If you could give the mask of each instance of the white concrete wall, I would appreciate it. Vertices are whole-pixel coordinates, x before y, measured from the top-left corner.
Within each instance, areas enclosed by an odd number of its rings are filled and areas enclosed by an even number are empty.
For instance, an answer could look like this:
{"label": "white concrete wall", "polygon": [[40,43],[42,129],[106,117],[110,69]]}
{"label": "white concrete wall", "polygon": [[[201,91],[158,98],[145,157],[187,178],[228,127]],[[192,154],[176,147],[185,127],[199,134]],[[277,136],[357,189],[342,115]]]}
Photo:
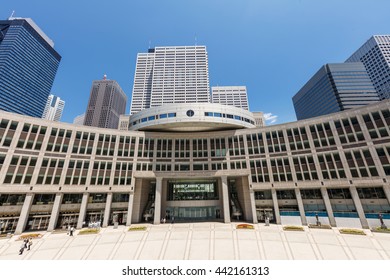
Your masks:
{"label": "white concrete wall", "polygon": [[300,216],[281,216],[281,224],[284,225],[302,225],[302,221]]}
{"label": "white concrete wall", "polygon": [[[319,217],[319,222],[320,220],[321,224],[326,225],[330,225],[330,222],[328,217]],[[307,222],[309,224],[316,224],[316,219],[314,215],[314,217],[312,216],[306,216]]]}
{"label": "white concrete wall", "polygon": [[[368,223],[370,228],[375,228],[380,226],[381,224],[380,225],[380,220],[378,219],[367,219]],[[383,220],[383,221],[385,225],[389,228],[390,228],[390,220],[386,219]]]}
{"label": "white concrete wall", "polygon": [[335,217],[337,227],[354,228],[362,228],[362,226],[359,218],[345,218]]}

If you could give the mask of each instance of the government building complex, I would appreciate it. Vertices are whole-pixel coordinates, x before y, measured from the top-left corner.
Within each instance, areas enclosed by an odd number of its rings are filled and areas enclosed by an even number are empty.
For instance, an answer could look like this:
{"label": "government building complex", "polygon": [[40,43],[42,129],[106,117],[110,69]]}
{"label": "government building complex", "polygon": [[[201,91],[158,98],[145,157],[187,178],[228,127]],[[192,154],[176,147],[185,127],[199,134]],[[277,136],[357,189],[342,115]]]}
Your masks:
{"label": "government building complex", "polygon": [[[31,230],[52,230],[72,227],[81,228],[96,223],[102,226],[144,223],[213,221],[227,223],[234,221],[255,223],[269,222],[279,224],[306,225],[317,222],[333,226],[368,228],[390,223],[390,100],[386,99],[372,104],[330,114],[278,125],[264,126],[261,112],[253,113],[248,110],[246,86],[228,86],[216,87],[210,92],[207,53],[205,46],[185,46],[181,47],[156,47],[138,55],[134,79],[132,101],[130,108],[131,115],[120,115],[117,128],[105,128],[61,123],[0,110],[0,233],[20,233]],[[213,92],[225,97],[212,96]]]}
{"label": "government building complex", "polygon": [[[366,228],[379,224],[378,214],[382,213],[387,224],[390,211],[390,100],[385,100],[368,106],[301,121],[259,128],[253,127],[237,113],[232,119],[218,107],[203,110],[193,104],[187,104],[187,111],[170,107],[170,116],[165,112],[156,113],[150,121],[150,132],[145,124],[142,130],[121,130],[98,128],[56,122],[4,112],[0,113],[0,211],[1,231],[18,233],[28,230],[52,230],[70,225],[80,228],[91,222],[101,221],[102,226],[148,222],[159,224],[162,219],[191,222],[196,221],[218,221],[228,223],[232,221],[263,222],[267,215],[273,223],[306,225],[313,222],[316,214],[323,224],[334,226],[352,226]],[[195,132],[181,129],[176,120],[185,128],[198,114],[200,119],[213,118],[217,128],[213,130],[208,126]],[[161,128],[156,122],[161,121]]]}

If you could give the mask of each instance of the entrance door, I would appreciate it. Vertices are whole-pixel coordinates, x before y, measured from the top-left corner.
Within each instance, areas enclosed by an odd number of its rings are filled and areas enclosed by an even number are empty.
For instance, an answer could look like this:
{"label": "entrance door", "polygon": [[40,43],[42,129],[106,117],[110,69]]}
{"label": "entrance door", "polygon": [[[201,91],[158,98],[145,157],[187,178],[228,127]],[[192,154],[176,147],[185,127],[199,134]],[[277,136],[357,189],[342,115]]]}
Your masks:
{"label": "entrance door", "polygon": [[35,215],[29,217],[27,225],[26,230],[47,230],[49,223],[50,219],[50,215]]}
{"label": "entrance door", "polygon": [[60,214],[58,219],[57,228],[60,228],[65,229],[69,227],[76,227],[77,225],[79,214],[77,213],[68,213],[66,214]]}
{"label": "entrance door", "polygon": [[269,217],[270,222],[274,223],[275,222],[274,209],[272,208],[258,208],[256,209],[257,217],[258,221],[261,222],[265,222],[265,217]]}
{"label": "entrance door", "polygon": [[169,221],[174,215],[175,220],[184,221],[199,221],[212,220],[216,219],[216,213],[217,215],[219,209],[216,209],[219,207],[211,206],[207,206],[205,207],[168,207],[166,211],[166,219]]}
{"label": "entrance door", "polygon": [[0,233],[11,233],[15,231],[18,221],[19,218],[15,217],[2,217],[4,218],[0,218]]}

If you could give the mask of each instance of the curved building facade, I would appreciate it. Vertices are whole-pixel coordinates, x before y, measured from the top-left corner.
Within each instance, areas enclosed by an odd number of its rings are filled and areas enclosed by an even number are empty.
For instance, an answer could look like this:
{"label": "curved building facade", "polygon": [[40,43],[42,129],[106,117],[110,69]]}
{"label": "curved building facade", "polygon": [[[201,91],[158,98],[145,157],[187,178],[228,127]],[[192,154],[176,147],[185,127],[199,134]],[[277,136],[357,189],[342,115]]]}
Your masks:
{"label": "curved building facade", "polygon": [[311,119],[267,127],[204,132],[171,132],[126,131],[86,127],[37,119],[4,112],[0,113],[0,224],[2,233],[11,232],[20,233],[27,230],[52,230],[70,225],[80,228],[92,222],[99,222],[106,226],[116,223],[129,225],[133,223],[150,222],[157,224],[164,218],[179,221],[218,221],[228,223],[236,220],[254,223],[263,222],[266,216],[274,223],[307,225],[319,219],[323,224],[365,228],[380,225],[379,214],[383,215],[383,221],[389,226],[390,202],[390,100],[368,106]]}
{"label": "curved building facade", "polygon": [[145,109],[139,112],[129,116],[124,115],[120,116],[119,129],[123,130],[158,131],[189,132],[212,131],[245,128],[255,128],[255,120],[252,113],[246,110],[232,106],[214,103],[177,103],[175,104],[166,104],[162,106]]}

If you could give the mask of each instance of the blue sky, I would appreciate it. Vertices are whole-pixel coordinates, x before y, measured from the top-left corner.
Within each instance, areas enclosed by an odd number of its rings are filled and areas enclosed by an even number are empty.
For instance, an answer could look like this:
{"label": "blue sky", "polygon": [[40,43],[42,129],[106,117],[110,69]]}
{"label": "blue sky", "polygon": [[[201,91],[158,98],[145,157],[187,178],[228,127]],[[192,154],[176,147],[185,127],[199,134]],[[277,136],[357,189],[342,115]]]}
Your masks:
{"label": "blue sky", "polygon": [[63,56],[51,91],[66,101],[62,122],[72,122],[74,117],[84,112],[87,105],[92,81],[102,78],[105,73],[109,79],[116,79],[128,96],[127,114],[129,111],[136,58],[138,52],[146,52],[149,46],[186,45],[206,45],[208,50],[210,85],[246,85],[251,111],[260,111],[273,115],[268,122],[283,123],[296,120],[291,98],[324,63],[343,62],[373,34],[390,34],[390,23],[388,13],[390,6],[390,0],[239,0],[171,0],[127,1],[123,0],[93,1],[14,0],[0,2],[0,19],[7,19],[14,10],[16,17],[31,17],[55,43],[55,49]]}

